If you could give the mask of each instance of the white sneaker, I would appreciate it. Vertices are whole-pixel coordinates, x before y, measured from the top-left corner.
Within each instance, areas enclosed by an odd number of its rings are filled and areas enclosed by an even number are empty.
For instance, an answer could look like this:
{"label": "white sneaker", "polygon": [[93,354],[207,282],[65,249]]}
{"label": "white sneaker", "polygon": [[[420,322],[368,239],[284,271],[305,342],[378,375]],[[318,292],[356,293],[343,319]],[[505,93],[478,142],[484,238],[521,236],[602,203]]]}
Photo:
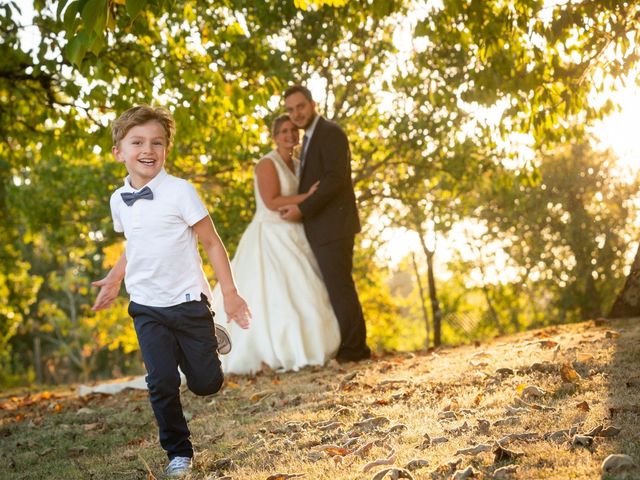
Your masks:
{"label": "white sneaker", "polygon": [[218,324],[214,322],[215,328],[215,335],[218,343],[217,352],[222,355],[226,355],[230,352],[232,347],[231,342],[230,336],[228,332],[225,328]]}
{"label": "white sneaker", "polygon": [[165,475],[168,477],[181,477],[187,474],[191,471],[192,463],[192,459],[189,457],[182,457],[178,456],[173,458],[170,462],[165,469]]}

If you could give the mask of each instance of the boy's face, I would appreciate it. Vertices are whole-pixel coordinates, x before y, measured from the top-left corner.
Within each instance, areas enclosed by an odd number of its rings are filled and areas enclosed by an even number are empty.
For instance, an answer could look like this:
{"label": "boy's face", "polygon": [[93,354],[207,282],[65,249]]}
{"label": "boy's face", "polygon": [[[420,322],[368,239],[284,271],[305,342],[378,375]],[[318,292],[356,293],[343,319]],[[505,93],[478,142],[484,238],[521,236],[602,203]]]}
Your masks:
{"label": "boy's face", "polygon": [[165,131],[161,124],[156,121],[151,121],[132,127],[117,145],[111,149],[117,161],[124,163],[130,178],[131,186],[137,190],[141,188],[154,178],[163,168],[168,151]]}

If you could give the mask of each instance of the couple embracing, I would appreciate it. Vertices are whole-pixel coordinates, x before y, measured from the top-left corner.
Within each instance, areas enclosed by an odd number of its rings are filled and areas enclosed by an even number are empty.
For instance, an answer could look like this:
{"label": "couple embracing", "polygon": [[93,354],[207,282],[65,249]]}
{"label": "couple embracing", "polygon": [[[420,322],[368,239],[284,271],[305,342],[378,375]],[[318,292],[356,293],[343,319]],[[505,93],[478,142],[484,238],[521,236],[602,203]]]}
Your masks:
{"label": "couple embracing", "polygon": [[[247,331],[236,324],[229,325],[233,350],[221,359],[223,370],[229,373],[254,373],[266,366],[278,370],[296,370],[306,365],[321,365],[334,356],[340,361],[357,361],[370,357],[362,311],[352,276],[354,238],[360,227],[351,177],[350,152],[347,137],[339,126],[316,113],[316,105],[309,90],[302,85],[294,85],[283,94],[287,113],[275,119],[271,132],[276,148],[257,163],[254,182],[256,205],[255,216],[240,240],[232,265],[237,284],[252,312],[252,326]],[[213,308],[218,314],[217,322],[222,323],[224,317],[220,287],[213,291]],[[299,145],[299,128],[305,131],[301,149]]]}

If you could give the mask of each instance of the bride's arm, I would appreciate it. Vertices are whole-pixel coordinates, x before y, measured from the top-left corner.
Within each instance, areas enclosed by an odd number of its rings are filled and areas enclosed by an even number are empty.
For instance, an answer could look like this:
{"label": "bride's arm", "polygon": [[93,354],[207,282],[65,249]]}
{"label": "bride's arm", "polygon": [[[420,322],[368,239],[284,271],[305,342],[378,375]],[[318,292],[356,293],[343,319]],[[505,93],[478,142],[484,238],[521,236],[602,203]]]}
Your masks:
{"label": "bride's arm", "polygon": [[259,193],[266,207],[272,210],[276,211],[281,207],[287,205],[298,204],[310,196],[317,188],[317,184],[313,185],[307,193],[287,196],[281,195],[280,185],[276,168],[271,159],[265,157],[259,161],[255,169],[255,173],[257,178]]}

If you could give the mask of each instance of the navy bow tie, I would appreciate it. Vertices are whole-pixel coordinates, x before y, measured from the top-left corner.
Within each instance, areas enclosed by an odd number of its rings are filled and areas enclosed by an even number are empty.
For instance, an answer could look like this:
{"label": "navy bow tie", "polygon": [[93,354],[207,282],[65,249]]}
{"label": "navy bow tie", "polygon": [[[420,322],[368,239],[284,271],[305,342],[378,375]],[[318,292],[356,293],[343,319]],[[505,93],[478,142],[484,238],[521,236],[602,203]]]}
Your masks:
{"label": "navy bow tie", "polygon": [[141,199],[145,199],[152,200],[153,198],[153,193],[149,187],[145,186],[144,188],[137,192],[127,192],[121,193],[121,197],[127,206],[132,206],[137,200]]}

